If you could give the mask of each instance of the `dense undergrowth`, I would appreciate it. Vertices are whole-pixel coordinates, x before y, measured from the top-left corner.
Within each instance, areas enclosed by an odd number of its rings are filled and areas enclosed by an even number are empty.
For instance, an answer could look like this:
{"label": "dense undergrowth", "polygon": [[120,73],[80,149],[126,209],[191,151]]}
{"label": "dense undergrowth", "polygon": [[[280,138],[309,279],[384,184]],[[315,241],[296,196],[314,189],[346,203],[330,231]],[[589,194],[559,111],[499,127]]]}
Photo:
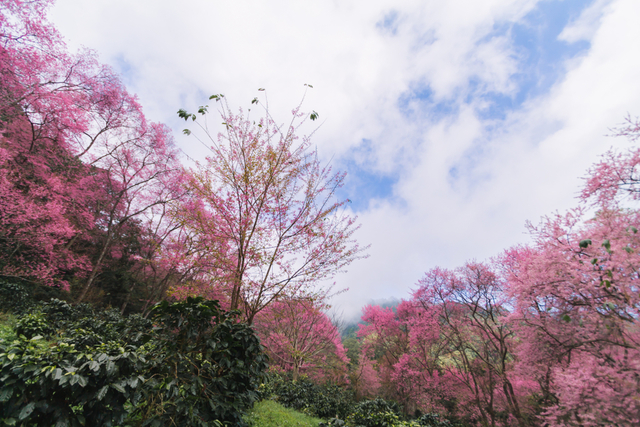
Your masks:
{"label": "dense undergrowth", "polygon": [[14,299],[3,299],[3,310],[13,311],[13,318],[6,315],[0,345],[0,418],[5,425],[38,426],[110,426],[114,425],[187,426],[247,425],[242,416],[258,398],[257,389],[266,368],[266,360],[257,337],[247,325],[238,321],[235,313],[223,312],[216,301],[193,298],[173,303],[163,302],[155,305],[149,320],[137,315],[124,317],[114,310],[98,311],[86,304],[72,305],[58,299],[38,303],[19,296],[25,294],[13,284],[2,283],[3,288],[17,292]]}
{"label": "dense undergrowth", "polygon": [[260,389],[263,399],[271,399],[288,408],[294,409],[308,415],[324,419],[320,427],[336,426],[359,427],[452,427],[460,424],[455,423],[436,414],[423,414],[411,420],[403,414],[403,409],[398,403],[379,398],[356,401],[352,391],[347,388],[329,384],[327,385],[317,384],[306,378],[293,381],[285,375],[271,373]]}
{"label": "dense undergrowth", "polygon": [[349,426],[382,427],[421,426],[448,427],[451,423],[432,413],[411,421],[403,418],[402,409],[398,404],[381,399],[357,401],[349,387],[329,384],[318,384],[305,377],[294,381],[284,373],[266,372],[266,359],[258,339],[249,326],[238,321],[235,313],[224,312],[216,302],[193,297],[181,302],[161,302],[154,307],[149,319],[136,315],[123,316],[118,311],[97,309],[88,304],[73,305],[62,299],[49,297],[19,284],[0,281],[0,419],[3,425],[38,426],[256,426]]}

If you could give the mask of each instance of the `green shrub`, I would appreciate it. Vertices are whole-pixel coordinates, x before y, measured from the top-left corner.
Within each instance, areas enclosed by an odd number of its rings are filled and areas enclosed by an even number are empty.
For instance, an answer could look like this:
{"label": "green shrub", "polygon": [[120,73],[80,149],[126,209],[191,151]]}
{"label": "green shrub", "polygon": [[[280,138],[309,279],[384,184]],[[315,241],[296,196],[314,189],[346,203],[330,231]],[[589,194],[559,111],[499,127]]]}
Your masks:
{"label": "green shrub", "polygon": [[356,404],[353,411],[347,418],[347,424],[351,426],[374,427],[392,427],[400,423],[400,409],[395,402],[389,402],[380,398],[369,400],[362,401]]}
{"label": "green shrub", "polygon": [[318,425],[318,427],[342,427],[346,426],[346,422],[345,421],[338,418],[330,418],[327,422],[323,422]]}
{"label": "green shrub", "polygon": [[29,339],[30,339],[36,336],[48,337],[53,334],[55,330],[48,321],[43,313],[39,311],[33,311],[35,312],[24,314],[18,318],[15,329],[17,335],[21,335]]}
{"label": "green shrub", "polygon": [[[241,414],[257,400],[257,387],[267,366],[259,340],[246,324],[238,322],[235,314],[222,311],[216,301],[206,301],[201,298],[190,298],[186,301],[170,304],[165,302],[156,306],[152,313],[155,328],[149,329],[150,322],[140,317],[122,317],[116,312],[98,312],[87,318],[77,316],[87,311],[56,300],[41,310],[21,317],[30,331],[51,323],[63,325],[68,329],[56,331],[57,341],[44,342],[36,337],[31,339],[19,338],[9,342],[0,340],[0,419],[8,425],[47,426],[58,425],[77,426],[84,425],[101,426],[122,425],[126,422],[146,426],[220,426],[222,422],[240,426],[245,425]],[[118,334],[117,340],[95,341]]]}
{"label": "green shrub", "polygon": [[13,313],[16,314],[20,314],[27,310],[32,303],[29,292],[27,290],[24,286],[1,279],[0,280],[0,311]]}
{"label": "green shrub", "polygon": [[17,340],[8,344],[0,343],[0,377],[2,384],[0,391],[0,417],[9,425],[49,426],[56,425],[83,426],[89,419],[91,425],[102,426],[122,423],[127,415],[126,403],[136,404],[145,380],[139,373],[144,372],[145,360],[138,352],[107,343],[89,351],[79,351],[72,345],[61,343],[52,347],[44,344],[37,337],[30,340]]}
{"label": "green shrub", "polygon": [[153,342],[153,366],[150,372],[144,404],[137,409],[137,414],[155,425],[170,426],[207,426],[217,420],[236,426],[246,425],[241,415],[258,400],[258,386],[262,381],[267,364],[258,338],[247,324],[238,322],[236,313],[221,310],[217,301],[207,301],[202,298],[189,298],[185,301],[170,304],[165,301],[156,305],[152,311],[152,320],[157,325],[154,330],[158,337]]}
{"label": "green shrub", "polygon": [[435,413],[427,413],[418,418],[416,421],[419,426],[428,427],[453,427],[453,424],[448,420]]}

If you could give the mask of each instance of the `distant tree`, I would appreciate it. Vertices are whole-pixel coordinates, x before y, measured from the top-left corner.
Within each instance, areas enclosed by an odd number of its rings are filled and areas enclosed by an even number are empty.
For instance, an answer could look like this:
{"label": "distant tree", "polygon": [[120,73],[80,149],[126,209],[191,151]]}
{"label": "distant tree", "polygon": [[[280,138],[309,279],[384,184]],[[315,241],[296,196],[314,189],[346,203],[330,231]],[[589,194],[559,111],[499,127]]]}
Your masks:
{"label": "distant tree", "polygon": [[337,328],[332,323],[329,318],[314,301],[301,299],[297,300],[286,299],[273,302],[256,316],[254,326],[273,364],[286,372],[291,372],[293,380],[297,380],[301,374],[305,374],[320,382],[343,383],[347,380],[347,363],[346,352],[342,344]]}
{"label": "distant tree", "polygon": [[517,342],[514,331],[507,317],[509,302],[503,289],[504,285],[496,273],[486,265],[477,263],[468,263],[463,267],[452,271],[437,268],[429,271],[419,283],[420,287],[414,293],[412,302],[425,311],[426,317],[435,316],[439,325],[438,366],[447,373],[448,379],[454,387],[462,392],[458,397],[460,405],[472,404],[483,425],[496,425],[499,412],[507,412],[522,426],[527,424],[526,417],[521,408],[532,391],[530,387],[515,387],[514,382],[522,383],[514,371],[514,356]]}

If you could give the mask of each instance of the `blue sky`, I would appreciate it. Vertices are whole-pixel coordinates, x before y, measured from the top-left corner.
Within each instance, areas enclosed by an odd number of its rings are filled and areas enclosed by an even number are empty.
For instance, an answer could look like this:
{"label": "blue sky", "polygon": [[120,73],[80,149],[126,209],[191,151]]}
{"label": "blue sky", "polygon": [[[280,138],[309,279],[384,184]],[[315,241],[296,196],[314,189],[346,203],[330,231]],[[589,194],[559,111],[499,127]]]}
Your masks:
{"label": "blue sky", "polygon": [[284,121],[303,96],[306,82],[315,86],[306,93],[304,108],[320,112],[321,124],[312,138],[322,158],[349,175],[339,197],[352,199],[348,209],[359,217],[358,241],[371,245],[369,258],[353,264],[347,273],[336,276],[336,289],[350,288],[333,302],[349,318],[371,299],[405,297],[425,271],[436,266],[455,267],[470,259],[488,259],[507,247],[528,241],[524,221],[538,222],[541,216],[574,206],[581,179],[590,165],[611,146],[625,147],[625,143],[604,136],[628,114],[640,116],[640,63],[634,41],[640,39],[637,21],[640,7],[638,0],[450,0],[446,2],[372,0],[308,2],[243,0],[234,2],[191,0],[186,2],[103,0],[59,0],[49,15],[73,48],[87,46],[120,73],[131,91],[137,93],[148,117],[174,127],[178,145],[194,159],[204,155],[198,143],[179,134],[184,125],[174,113],[180,108],[194,109],[213,93],[224,93],[233,107],[248,107],[260,87],[267,88],[271,112]]}

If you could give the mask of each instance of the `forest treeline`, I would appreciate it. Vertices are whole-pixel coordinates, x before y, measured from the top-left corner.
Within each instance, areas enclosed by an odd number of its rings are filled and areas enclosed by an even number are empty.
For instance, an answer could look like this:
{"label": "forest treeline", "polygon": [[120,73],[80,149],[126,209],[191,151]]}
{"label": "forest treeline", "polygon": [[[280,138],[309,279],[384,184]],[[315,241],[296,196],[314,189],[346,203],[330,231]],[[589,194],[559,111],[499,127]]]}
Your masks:
{"label": "forest treeline", "polygon": [[[7,311],[17,314],[13,340],[0,342],[2,369],[0,400],[5,424],[46,425],[53,413],[61,425],[126,422],[161,426],[179,418],[195,425],[244,424],[241,413],[257,399],[272,396],[287,405],[331,420],[331,425],[594,426],[640,424],[639,237],[639,148],[607,153],[589,170],[576,207],[529,226],[534,243],[511,248],[487,262],[469,262],[456,269],[431,268],[408,298],[393,308],[365,307],[358,332],[343,341],[326,313],[331,289],[321,285],[366,253],[352,237],[358,225],[335,196],[346,175],[321,164],[303,129],[319,116],[296,107],[289,122],[280,126],[257,96],[251,103],[253,111],[233,113],[220,93],[192,112],[180,108],[178,114],[190,128],[183,131],[208,147],[206,160],[185,168],[167,126],[147,121],[135,96],[128,93],[118,76],[88,51],[69,53],[61,37],[45,17],[51,1],[0,0],[0,287]],[[640,123],[630,117],[615,133],[635,143],[640,136]],[[211,134],[207,118],[222,119],[221,133]],[[268,359],[270,375],[263,377]]]}

